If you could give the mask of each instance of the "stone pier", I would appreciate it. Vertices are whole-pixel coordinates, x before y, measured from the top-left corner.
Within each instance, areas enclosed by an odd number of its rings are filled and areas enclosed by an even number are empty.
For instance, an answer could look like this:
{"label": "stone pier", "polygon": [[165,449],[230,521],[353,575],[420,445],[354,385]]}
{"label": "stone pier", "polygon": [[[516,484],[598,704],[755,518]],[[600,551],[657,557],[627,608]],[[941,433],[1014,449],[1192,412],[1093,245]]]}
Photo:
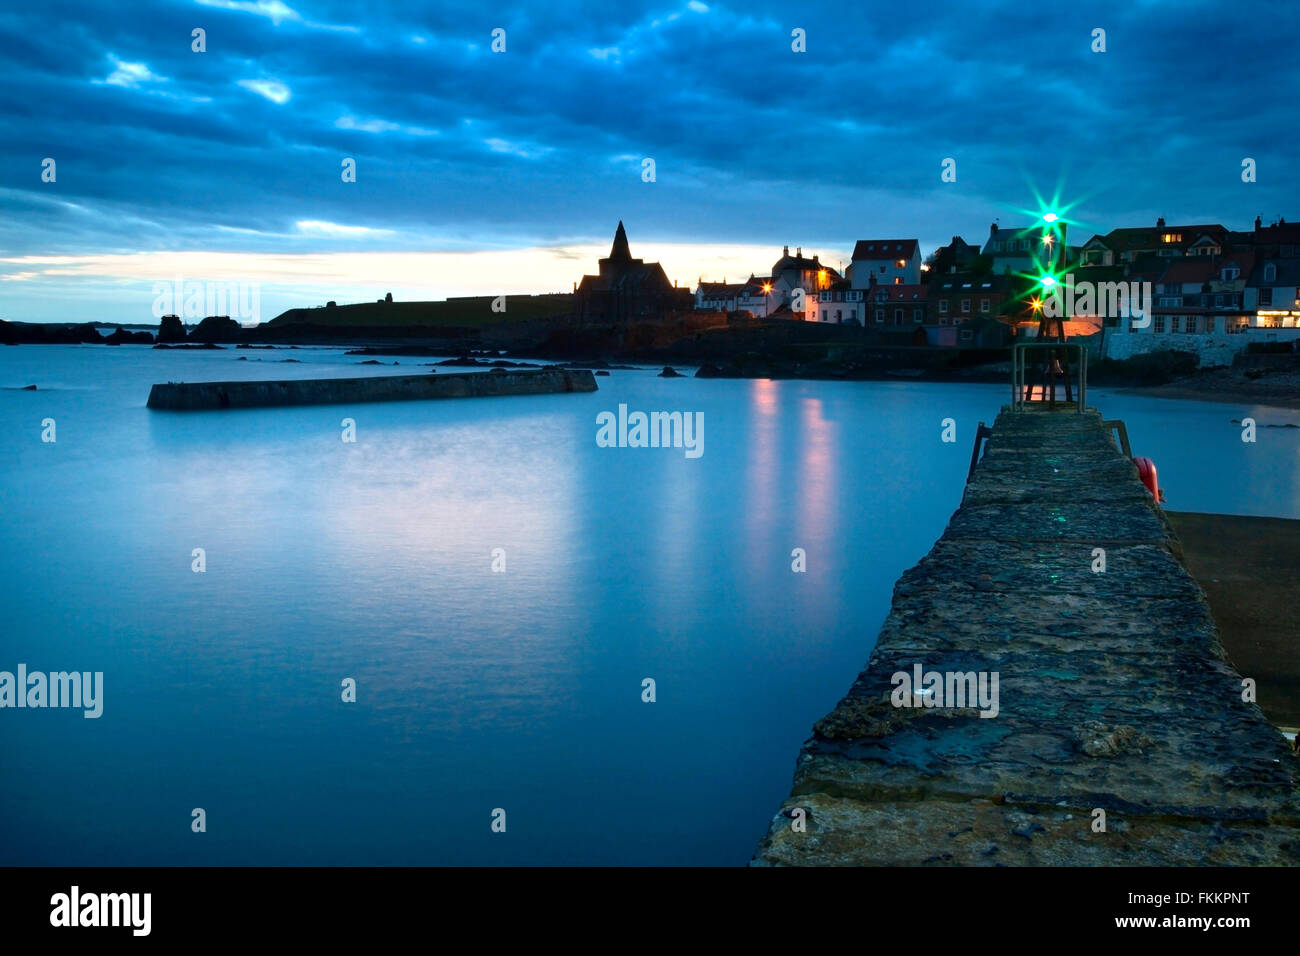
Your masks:
{"label": "stone pier", "polygon": [[[797,759],[792,791],[758,846],[753,865],[1232,865],[1300,863],[1300,771],[1287,740],[1243,694],[1243,678],[1225,658],[1204,594],[1183,566],[1177,538],[1096,413],[1003,410],[957,511],[932,551],[896,583],[891,609],[866,668],[836,707],[817,723]],[[904,697],[894,674],[914,675],[916,664],[925,672],[998,676],[997,711],[948,698],[948,688]]]}
{"label": "stone pier", "polygon": [[184,411],[416,400],[597,391],[597,385],[591,371],[554,368],[524,371],[497,369],[482,373],[431,374],[300,380],[218,382],[153,384],[146,407],[157,410]]}

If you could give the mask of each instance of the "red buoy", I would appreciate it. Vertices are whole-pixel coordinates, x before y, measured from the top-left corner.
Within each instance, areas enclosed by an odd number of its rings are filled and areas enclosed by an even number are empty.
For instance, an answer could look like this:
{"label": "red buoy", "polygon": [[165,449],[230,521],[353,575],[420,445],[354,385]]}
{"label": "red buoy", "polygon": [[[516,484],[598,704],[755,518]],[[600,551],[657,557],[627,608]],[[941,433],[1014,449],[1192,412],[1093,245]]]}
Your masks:
{"label": "red buoy", "polygon": [[1165,499],[1163,492],[1159,487],[1156,464],[1150,457],[1136,457],[1132,459],[1138,470],[1140,479],[1150,492],[1158,503],[1163,503]]}

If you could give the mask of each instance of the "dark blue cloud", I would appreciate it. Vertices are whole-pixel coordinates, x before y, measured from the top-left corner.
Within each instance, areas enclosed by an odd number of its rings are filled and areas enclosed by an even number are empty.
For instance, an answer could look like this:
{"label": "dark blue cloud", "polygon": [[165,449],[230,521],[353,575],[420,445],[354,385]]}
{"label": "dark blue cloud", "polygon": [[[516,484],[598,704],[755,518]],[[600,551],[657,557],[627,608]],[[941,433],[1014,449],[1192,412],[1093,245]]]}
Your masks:
{"label": "dark blue cloud", "polygon": [[[980,240],[994,215],[1012,222],[1038,189],[1078,199],[1083,232],[1166,217],[1246,227],[1255,215],[1293,214],[1295,90],[1300,69],[1286,47],[1300,23],[1295,4],[1114,3],[1035,10],[1023,3],[883,4],[689,3],[494,3],[466,12],[457,5],[214,1],[210,4],[145,2],[128,7],[44,2],[0,13],[0,70],[8,83],[0,112],[0,244],[6,255],[174,249],[271,250],[337,249],[356,240],[293,239],[296,221],[318,220],[392,231],[366,248],[482,247],[605,238],[617,217],[635,223],[634,238],[848,247],[860,235],[917,235],[929,246],[956,233]],[[1259,183],[1243,185],[1238,172],[1246,155],[1259,162]],[[340,183],[340,159],[357,159],[358,183]],[[40,183],[40,160],[58,160],[58,183]],[[958,182],[939,182],[942,158],[957,158]],[[791,53],[790,31],[806,29],[808,53]],[[193,27],[207,30],[207,53],[190,52]],[[507,53],[489,51],[494,27],[507,30]],[[641,182],[641,158],[656,160],[658,182]],[[1107,53],[1088,49],[1095,27],[1107,30]]]}

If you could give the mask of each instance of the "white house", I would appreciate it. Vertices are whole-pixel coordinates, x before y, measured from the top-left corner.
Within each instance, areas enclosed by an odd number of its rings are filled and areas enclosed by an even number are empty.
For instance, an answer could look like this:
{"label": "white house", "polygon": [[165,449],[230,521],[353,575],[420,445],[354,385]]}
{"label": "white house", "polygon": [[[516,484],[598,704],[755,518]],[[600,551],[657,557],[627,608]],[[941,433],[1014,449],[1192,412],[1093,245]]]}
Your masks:
{"label": "white house", "polygon": [[737,307],[736,303],[737,297],[744,288],[744,283],[730,284],[725,281],[719,282],[706,282],[701,278],[695,290],[695,311],[735,312]]}
{"label": "white house", "polygon": [[1244,291],[1244,308],[1249,316],[1251,329],[1293,330],[1280,338],[1292,338],[1300,328],[1300,258],[1274,258],[1256,263]]}
{"label": "white house", "polygon": [[862,290],[870,288],[873,283],[877,285],[919,285],[922,264],[918,241],[914,239],[869,239],[857,241],[853,251],[850,272],[852,288]]}
{"label": "white house", "polygon": [[700,281],[695,291],[695,306],[698,311],[735,312],[748,311],[756,317],[766,317],[790,301],[792,289],[784,278],[774,282],[770,277],[759,277],[752,275],[744,282],[734,283],[721,282],[717,283]]}
{"label": "white house", "polygon": [[853,289],[849,280],[840,280],[828,288],[806,294],[805,320],[834,324],[865,325],[867,290]]}

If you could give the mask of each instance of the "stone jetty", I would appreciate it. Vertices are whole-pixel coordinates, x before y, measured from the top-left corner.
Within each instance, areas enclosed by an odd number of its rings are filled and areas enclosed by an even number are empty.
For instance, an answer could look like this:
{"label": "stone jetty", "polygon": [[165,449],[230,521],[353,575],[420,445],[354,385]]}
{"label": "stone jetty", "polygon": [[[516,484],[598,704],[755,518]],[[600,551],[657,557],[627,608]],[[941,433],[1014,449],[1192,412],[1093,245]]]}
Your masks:
{"label": "stone jetty", "polygon": [[153,384],[147,404],[150,409],[184,411],[433,399],[597,391],[597,384],[590,370],[548,368],[526,371],[497,369],[482,373],[434,374],[295,380]]}
{"label": "stone jetty", "polygon": [[[758,846],[752,865],[1279,865],[1300,863],[1300,779],[1296,756],[1281,732],[1267,721],[1223,651],[1204,594],[1182,565],[1178,540],[1095,410],[1056,412],[1033,408],[1002,412],[957,511],[932,551],[897,582],[890,612],[867,665],[842,701],[816,724],[796,761],[793,789]],[[917,672],[943,679],[912,688]]]}

